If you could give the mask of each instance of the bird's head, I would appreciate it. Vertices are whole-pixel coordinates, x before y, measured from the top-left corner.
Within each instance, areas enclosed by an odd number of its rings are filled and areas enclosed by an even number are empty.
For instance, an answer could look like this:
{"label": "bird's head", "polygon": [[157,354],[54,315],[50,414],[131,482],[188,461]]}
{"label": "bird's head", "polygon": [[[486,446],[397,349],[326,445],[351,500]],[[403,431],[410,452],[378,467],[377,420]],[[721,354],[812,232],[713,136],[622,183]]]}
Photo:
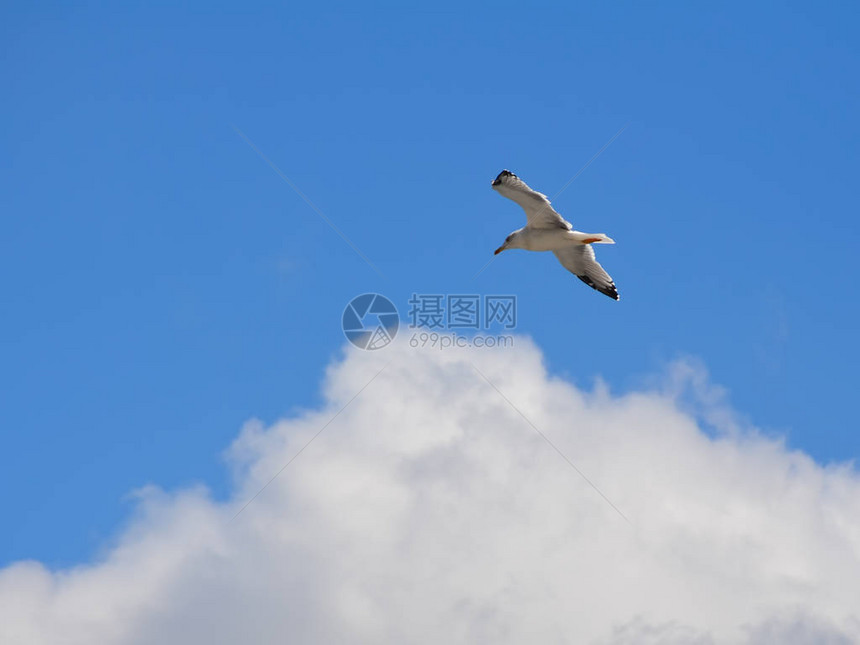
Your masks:
{"label": "bird's head", "polygon": [[518,231],[515,231],[507,236],[504,243],[498,248],[494,251],[494,255],[498,255],[502,251],[513,248],[520,248],[518,236]]}

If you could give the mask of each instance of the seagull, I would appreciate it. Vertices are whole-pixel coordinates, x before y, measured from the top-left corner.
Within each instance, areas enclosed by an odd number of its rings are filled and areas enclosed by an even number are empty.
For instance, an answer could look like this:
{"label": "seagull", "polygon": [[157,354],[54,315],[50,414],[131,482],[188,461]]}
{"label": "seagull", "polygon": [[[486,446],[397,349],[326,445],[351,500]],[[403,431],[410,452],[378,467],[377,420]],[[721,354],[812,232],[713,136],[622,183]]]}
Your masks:
{"label": "seagull", "polygon": [[589,286],[617,301],[619,297],[614,281],[596,260],[591,244],[615,244],[614,240],[602,233],[594,234],[577,231],[553,209],[547,196],[532,189],[516,175],[508,170],[504,170],[492,181],[492,188],[518,204],[526,211],[527,225],[511,233],[494,253],[496,255],[505,250],[518,248],[534,251],[552,251],[563,266]]}

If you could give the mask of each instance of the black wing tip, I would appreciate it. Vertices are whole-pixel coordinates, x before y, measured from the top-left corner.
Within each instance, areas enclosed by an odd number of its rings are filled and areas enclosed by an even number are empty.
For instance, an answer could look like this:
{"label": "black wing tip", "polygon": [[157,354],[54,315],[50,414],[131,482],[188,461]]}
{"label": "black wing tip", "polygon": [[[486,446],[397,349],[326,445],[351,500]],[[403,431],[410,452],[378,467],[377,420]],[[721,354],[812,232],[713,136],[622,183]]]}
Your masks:
{"label": "black wing tip", "polygon": [[577,275],[578,278],[590,287],[611,298],[617,301],[620,299],[617,289],[613,281],[607,287],[601,287],[597,285],[587,276]]}
{"label": "black wing tip", "polygon": [[620,297],[614,284],[609,287],[605,288],[599,288],[595,287],[599,292],[611,298],[616,301],[619,301]]}
{"label": "black wing tip", "polygon": [[501,184],[503,179],[508,177],[512,177],[516,178],[517,176],[513,173],[507,169],[503,169],[496,177],[492,184],[494,186]]}

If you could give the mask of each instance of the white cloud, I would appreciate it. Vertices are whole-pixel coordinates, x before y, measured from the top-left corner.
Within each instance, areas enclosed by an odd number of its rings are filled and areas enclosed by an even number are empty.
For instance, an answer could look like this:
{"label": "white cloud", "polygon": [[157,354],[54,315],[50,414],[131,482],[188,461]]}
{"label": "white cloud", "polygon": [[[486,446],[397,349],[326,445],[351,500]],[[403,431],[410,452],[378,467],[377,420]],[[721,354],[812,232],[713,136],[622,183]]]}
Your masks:
{"label": "white cloud", "polygon": [[[5,644],[284,643],[473,643],[567,642],[572,643],[843,643],[860,641],[860,477],[849,465],[823,465],[743,426],[700,370],[685,363],[674,366],[666,387],[613,397],[601,385],[589,393],[545,374],[539,350],[519,337],[516,349],[420,351],[398,346],[370,354],[355,351],[330,368],[325,385],[326,407],[266,427],[249,421],[229,452],[236,483],[233,500],[214,503],[203,488],[170,493],[152,487],[141,491],[137,514],[102,560],[68,570],[50,571],[37,562],[21,562],[0,570],[0,641]],[[625,522],[473,368],[473,363],[631,520]],[[230,518],[390,360],[388,367],[234,520]]]}

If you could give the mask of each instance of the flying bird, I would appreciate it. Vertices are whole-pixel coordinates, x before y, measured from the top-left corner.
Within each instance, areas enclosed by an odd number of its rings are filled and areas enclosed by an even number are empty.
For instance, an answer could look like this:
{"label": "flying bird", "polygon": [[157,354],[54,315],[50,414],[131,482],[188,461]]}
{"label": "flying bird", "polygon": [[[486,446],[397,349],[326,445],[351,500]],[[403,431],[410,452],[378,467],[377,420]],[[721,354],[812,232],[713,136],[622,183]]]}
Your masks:
{"label": "flying bird", "polygon": [[616,287],[611,277],[596,260],[591,244],[614,244],[614,240],[602,233],[594,234],[574,230],[571,224],[553,209],[547,196],[532,189],[515,174],[504,169],[492,182],[492,188],[521,206],[526,211],[527,225],[511,233],[500,247],[494,251],[496,255],[505,250],[519,248],[534,251],[552,251],[563,266],[589,286],[615,300],[620,299]]}

